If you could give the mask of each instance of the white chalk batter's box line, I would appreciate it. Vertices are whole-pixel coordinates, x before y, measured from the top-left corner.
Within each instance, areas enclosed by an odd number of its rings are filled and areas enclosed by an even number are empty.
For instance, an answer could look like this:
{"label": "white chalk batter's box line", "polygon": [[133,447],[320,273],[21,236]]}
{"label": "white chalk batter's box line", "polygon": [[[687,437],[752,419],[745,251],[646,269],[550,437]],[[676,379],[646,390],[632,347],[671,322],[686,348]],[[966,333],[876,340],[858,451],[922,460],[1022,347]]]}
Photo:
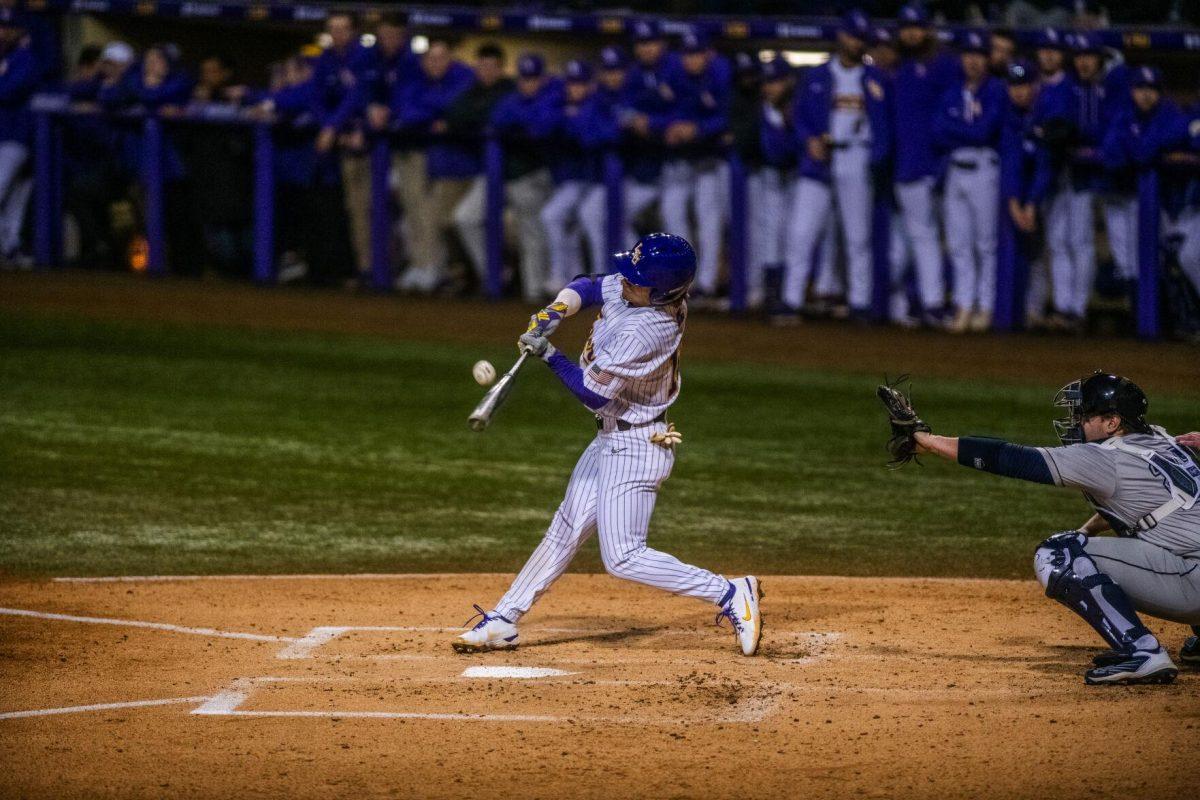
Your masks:
{"label": "white chalk batter's box line", "polygon": [[[773,687],[778,693],[767,697],[754,697],[737,703],[724,713],[710,716],[678,717],[664,717],[629,715],[601,715],[505,714],[448,712],[306,710],[248,710],[241,708],[258,686],[279,683],[323,683],[331,679],[320,677],[287,677],[266,676],[254,678],[240,678],[191,711],[191,715],[223,717],[279,718],[383,719],[509,723],[567,723],[648,726],[665,725],[674,727],[701,724],[757,723],[771,715],[777,706],[781,691],[786,691],[791,685],[783,684]],[[477,677],[499,677],[483,675]]]}
{"label": "white chalk batter's box line", "polygon": [[[565,721],[625,724],[688,724],[705,720],[687,719],[644,718],[623,716],[573,717],[569,716],[449,714],[410,712],[247,711],[239,708],[255,681],[282,682],[312,682],[312,678],[273,678],[248,679],[212,697],[196,696],[99,703],[64,707],[0,712],[0,720],[110,710],[202,703],[193,713],[204,715],[301,717],[346,717],[517,722]],[[409,632],[454,632],[462,629],[427,626],[318,626],[302,637],[229,631],[149,621],[87,616],[0,607],[0,615],[54,621],[137,628],[200,636],[287,644],[276,656],[286,659],[310,658],[313,650],[349,631]],[[455,680],[485,678],[555,678],[573,674],[554,669],[498,665],[493,667],[469,667]],[[816,652],[807,657],[767,662],[778,664],[801,664],[819,660],[827,655],[828,646],[843,637],[840,632],[808,632],[784,631],[775,635],[790,636],[816,646]],[[715,721],[734,722],[757,722],[769,715],[776,702],[773,698],[752,698],[738,703],[735,709]],[[573,663],[595,667],[643,663],[663,664],[662,656],[651,659],[620,659],[614,664],[598,664],[596,659],[547,659],[563,665]],[[602,680],[581,678],[574,681],[580,685],[661,685],[675,681]],[[380,659],[445,660],[451,656],[425,656],[414,654],[387,654],[371,657]],[[597,634],[596,629],[546,628],[535,631],[553,633]],[[693,659],[674,656],[669,659],[672,664],[713,663],[713,658]],[[674,636],[697,635],[698,630],[656,631],[651,635]],[[336,676],[319,678],[323,681],[338,680]],[[240,697],[238,702],[230,706],[230,698]]]}
{"label": "white chalk batter's box line", "polygon": [[[283,660],[312,659],[314,650],[343,634],[352,631],[453,633],[463,629],[455,627],[427,626],[317,626],[301,637],[230,631],[204,627],[192,627],[152,621],[87,616],[0,607],[0,616],[5,616],[122,627],[129,627],[199,636],[261,642],[287,643],[276,655]],[[807,664],[828,657],[830,646],[843,638],[840,632],[784,632],[773,632],[772,636],[791,636],[805,641],[812,650],[808,655],[793,659],[773,659],[772,663],[790,665]],[[334,657],[343,660],[438,660],[439,656],[416,654],[375,654],[340,656]],[[530,629],[533,633],[600,635],[625,632],[619,629],[607,630],[599,629],[546,627]],[[712,663],[712,657],[689,657],[677,654],[671,657],[672,663]],[[694,636],[702,632],[693,630],[653,631],[646,636]],[[642,657],[622,657],[621,663],[662,663],[662,656]],[[547,652],[546,657],[560,663],[573,663]],[[582,664],[595,663],[595,658],[574,661]]]}
{"label": "white chalk batter's box line", "polygon": [[[282,660],[296,660],[316,658],[316,650],[350,632],[430,632],[447,633],[458,632],[463,629],[431,626],[318,626],[281,649],[275,657]],[[792,637],[798,641],[803,641],[814,651],[803,657],[778,661],[774,663],[797,664],[809,663],[824,656],[831,645],[843,638],[841,632],[792,631],[779,634]],[[544,627],[532,629],[535,633],[602,636],[626,632],[619,629],[606,630]],[[412,656],[405,654],[378,654],[366,656],[353,656],[349,658],[363,658],[373,660],[423,660],[436,657]],[[686,630],[650,631],[642,639],[671,636],[684,636],[703,635],[700,631]],[[662,658],[654,658],[649,663],[660,663]]]}

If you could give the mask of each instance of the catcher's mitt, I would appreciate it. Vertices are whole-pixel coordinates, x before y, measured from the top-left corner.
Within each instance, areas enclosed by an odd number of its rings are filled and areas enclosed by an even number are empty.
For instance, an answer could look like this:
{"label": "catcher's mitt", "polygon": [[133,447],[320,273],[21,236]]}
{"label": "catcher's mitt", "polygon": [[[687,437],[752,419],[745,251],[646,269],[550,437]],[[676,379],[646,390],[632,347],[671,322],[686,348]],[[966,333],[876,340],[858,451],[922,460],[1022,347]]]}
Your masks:
{"label": "catcher's mitt", "polygon": [[[902,375],[896,381],[879,386],[876,392],[888,413],[892,434],[886,446],[893,459],[887,465],[892,468],[898,468],[912,461],[920,463],[917,457],[917,444],[915,436],[918,432],[931,432],[931,427],[918,416],[908,396],[897,387],[909,380],[907,375]],[[911,394],[911,382],[907,391]]]}

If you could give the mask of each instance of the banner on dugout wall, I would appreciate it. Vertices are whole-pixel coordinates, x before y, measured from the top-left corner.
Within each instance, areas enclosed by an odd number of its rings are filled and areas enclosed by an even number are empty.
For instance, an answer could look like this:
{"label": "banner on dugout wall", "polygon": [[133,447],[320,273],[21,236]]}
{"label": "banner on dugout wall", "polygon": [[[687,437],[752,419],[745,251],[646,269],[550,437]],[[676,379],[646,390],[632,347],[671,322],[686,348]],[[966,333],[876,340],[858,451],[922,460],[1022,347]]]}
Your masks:
{"label": "banner on dugout wall", "polygon": [[[13,9],[48,13],[113,14],[224,20],[228,21],[309,23],[323,21],[333,8],[319,3],[266,2],[229,3],[175,0],[8,0],[0,10],[1,19]],[[442,28],[466,31],[530,33],[602,34],[618,36],[627,32],[638,16],[609,11],[583,14],[561,14],[532,11],[525,13],[463,7],[424,7],[416,5],[397,7],[408,11],[413,28]],[[719,39],[834,40],[837,27],[836,19],[701,16],[697,17],[655,17],[669,36],[695,31]],[[1162,51],[1200,51],[1200,31],[1124,28],[1098,31],[1106,46],[1123,49],[1152,49]],[[1017,31],[1019,44],[1033,45],[1041,29]],[[954,36],[958,29],[952,26],[944,28],[943,35]],[[379,7],[362,2],[361,10],[379,11]],[[338,8],[354,7],[339,3]]]}

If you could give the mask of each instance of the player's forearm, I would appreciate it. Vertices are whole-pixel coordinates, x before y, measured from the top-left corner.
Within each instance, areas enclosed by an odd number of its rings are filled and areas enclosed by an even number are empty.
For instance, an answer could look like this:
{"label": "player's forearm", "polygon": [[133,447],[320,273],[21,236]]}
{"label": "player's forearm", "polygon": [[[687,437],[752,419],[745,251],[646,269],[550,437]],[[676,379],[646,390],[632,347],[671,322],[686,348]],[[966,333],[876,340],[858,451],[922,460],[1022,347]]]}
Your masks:
{"label": "player's forearm", "polygon": [[1054,484],[1053,476],[1044,456],[1037,448],[1014,444],[1000,439],[980,437],[964,437],[954,440],[955,459],[961,465],[1003,476],[1045,484]]}
{"label": "player's forearm", "polygon": [[1094,514],[1091,518],[1077,529],[1084,534],[1091,535],[1106,531],[1111,529],[1111,525],[1099,514]]}
{"label": "player's forearm", "polygon": [[576,278],[560,291],[554,302],[563,304],[567,307],[564,316],[570,317],[585,307],[602,304],[601,279],[591,276],[581,276]]}
{"label": "player's forearm", "polygon": [[978,470],[1038,483],[1053,484],[1053,478],[1044,458],[1036,448],[1022,446],[996,439],[980,437],[948,437],[919,431],[915,436],[921,450]]}
{"label": "player's forearm", "polygon": [[607,403],[608,399],[592,391],[586,387],[582,370],[577,364],[555,349],[545,360],[555,374],[567,389],[571,391],[583,404],[593,411],[597,411]]}
{"label": "player's forearm", "polygon": [[957,460],[958,456],[959,439],[955,437],[947,437],[925,432],[917,432],[914,437],[920,447],[922,452],[934,454],[949,460]]}

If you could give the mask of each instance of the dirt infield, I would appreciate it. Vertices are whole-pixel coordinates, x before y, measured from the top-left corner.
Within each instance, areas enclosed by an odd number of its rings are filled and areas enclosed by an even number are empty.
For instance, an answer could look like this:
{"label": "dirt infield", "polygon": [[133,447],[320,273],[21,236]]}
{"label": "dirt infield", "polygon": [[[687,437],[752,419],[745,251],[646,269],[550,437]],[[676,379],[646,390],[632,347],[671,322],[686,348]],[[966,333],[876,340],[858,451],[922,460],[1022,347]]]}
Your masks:
{"label": "dirt infield", "polygon": [[[732,633],[712,628],[709,608],[602,576],[567,575],[526,621],[520,651],[471,657],[453,654],[446,641],[476,601],[488,602],[502,590],[506,576],[452,575],[0,582],[0,760],[0,795],[8,797],[751,797],[1193,797],[1196,753],[1200,751],[1200,673],[1183,673],[1173,687],[1085,688],[1079,675],[1095,645],[1086,627],[1043,597],[1034,582],[767,577],[764,654],[752,660],[735,654]],[[1155,623],[1174,648],[1185,631],[1179,626]]]}
{"label": "dirt infield", "polygon": [[[1134,376],[1148,391],[1178,394],[1200,392],[1199,349],[1193,345],[1163,342],[1149,343],[1127,338],[1071,338],[1022,335],[954,336],[938,333],[817,322],[786,330],[720,315],[693,314],[689,321],[685,358],[788,365],[872,374],[909,372],[925,376],[997,380],[1058,387],[1071,377],[1099,367]],[[328,290],[272,289],[214,281],[140,278],[128,275],[75,272],[20,274],[0,272],[0,309],[72,314],[97,319],[220,325],[264,329],[364,334],[403,339],[489,345],[510,341],[522,328],[529,306],[514,302],[492,303],[476,300],[402,298]],[[578,349],[586,334],[586,326],[575,326],[559,334],[569,349]]]}

